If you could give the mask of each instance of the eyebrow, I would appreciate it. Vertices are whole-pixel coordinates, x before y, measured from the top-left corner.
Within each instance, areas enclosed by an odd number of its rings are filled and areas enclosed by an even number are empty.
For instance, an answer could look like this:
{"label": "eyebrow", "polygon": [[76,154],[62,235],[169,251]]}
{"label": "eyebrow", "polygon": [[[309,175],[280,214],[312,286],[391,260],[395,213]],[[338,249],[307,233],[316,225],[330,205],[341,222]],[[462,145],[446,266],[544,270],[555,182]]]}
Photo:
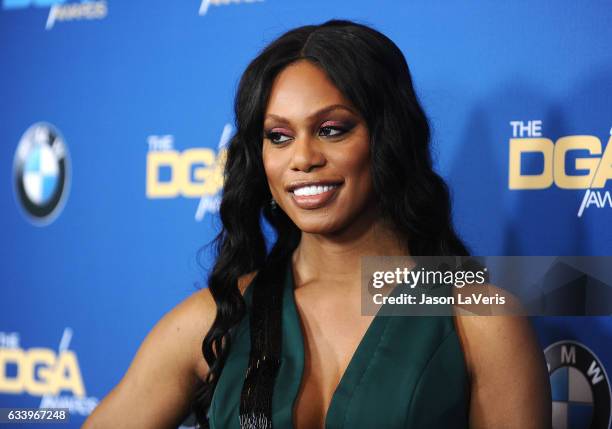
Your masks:
{"label": "eyebrow", "polygon": [[[334,105],[327,106],[315,112],[307,117],[308,121],[322,114],[327,113],[334,110],[341,109],[347,110],[356,115],[359,115],[353,109],[343,104],[332,104]],[[268,114],[265,118],[273,118],[279,120],[279,121],[290,122],[289,120],[281,116],[274,114]]]}

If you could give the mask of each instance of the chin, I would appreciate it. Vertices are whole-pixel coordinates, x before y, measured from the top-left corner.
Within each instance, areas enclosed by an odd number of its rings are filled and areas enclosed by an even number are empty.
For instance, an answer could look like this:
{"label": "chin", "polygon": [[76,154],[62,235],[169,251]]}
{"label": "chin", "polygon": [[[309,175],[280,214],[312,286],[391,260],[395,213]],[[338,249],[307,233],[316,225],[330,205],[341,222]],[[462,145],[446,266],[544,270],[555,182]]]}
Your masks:
{"label": "chin", "polygon": [[336,222],[330,221],[328,217],[324,217],[324,220],[311,219],[307,220],[301,219],[294,219],[294,222],[299,229],[304,233],[317,234],[331,234],[341,229],[341,222]]}

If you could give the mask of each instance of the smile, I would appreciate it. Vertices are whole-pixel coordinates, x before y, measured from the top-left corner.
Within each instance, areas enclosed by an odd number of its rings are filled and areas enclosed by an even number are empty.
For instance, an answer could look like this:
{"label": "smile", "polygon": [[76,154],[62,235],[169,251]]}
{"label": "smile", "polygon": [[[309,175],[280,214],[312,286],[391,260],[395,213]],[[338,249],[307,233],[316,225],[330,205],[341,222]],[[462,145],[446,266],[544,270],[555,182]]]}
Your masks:
{"label": "smile", "polygon": [[312,185],[295,188],[291,193],[293,201],[299,208],[306,209],[316,209],[324,206],[331,202],[333,197],[337,194],[337,190],[342,185],[323,185],[321,186]]}
{"label": "smile", "polygon": [[299,196],[303,196],[316,195],[321,194],[330,190],[330,189],[338,187],[340,185],[332,185],[316,186],[306,186],[298,188],[293,191],[295,195]]}

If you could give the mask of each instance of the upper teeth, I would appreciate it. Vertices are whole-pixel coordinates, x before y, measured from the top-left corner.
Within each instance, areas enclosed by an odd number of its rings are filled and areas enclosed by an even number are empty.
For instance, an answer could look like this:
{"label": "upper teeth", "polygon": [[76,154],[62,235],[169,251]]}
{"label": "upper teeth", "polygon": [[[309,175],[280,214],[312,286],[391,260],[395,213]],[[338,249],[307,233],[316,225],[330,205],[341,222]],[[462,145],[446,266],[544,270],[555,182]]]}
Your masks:
{"label": "upper teeth", "polygon": [[307,196],[320,194],[328,191],[333,188],[335,188],[339,185],[331,185],[317,186],[314,185],[310,186],[306,186],[294,189],[294,194],[298,196]]}

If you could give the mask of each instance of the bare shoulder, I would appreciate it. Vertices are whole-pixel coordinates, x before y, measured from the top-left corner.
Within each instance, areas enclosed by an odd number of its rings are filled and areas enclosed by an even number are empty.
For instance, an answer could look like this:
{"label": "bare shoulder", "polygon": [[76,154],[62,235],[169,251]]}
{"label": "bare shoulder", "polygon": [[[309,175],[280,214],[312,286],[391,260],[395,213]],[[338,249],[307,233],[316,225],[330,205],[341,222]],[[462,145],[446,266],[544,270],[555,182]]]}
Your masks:
{"label": "bare shoulder", "polygon": [[[202,355],[201,347],[204,337],[211,327],[216,317],[216,303],[209,289],[203,288],[191,294],[161,317],[142,342],[129,367],[121,380],[101,402],[83,425],[85,429],[111,427],[123,428],[134,427],[145,427],[156,428],[177,427],[188,414],[195,391],[208,372],[208,367]],[[237,283],[242,294],[255,274],[250,273],[241,277]]]}
{"label": "bare shoulder", "polygon": [[[202,288],[191,295],[179,304],[159,322],[166,326],[162,326],[169,335],[184,335],[181,342],[186,347],[182,350],[189,350],[192,354],[191,358],[192,366],[199,380],[204,380],[208,372],[208,366],[202,354],[201,348],[204,337],[211,327],[216,317],[216,303],[209,288]],[[256,271],[242,275],[239,279],[237,284],[240,291],[243,295],[255,275]]]}
{"label": "bare shoulder", "polygon": [[550,388],[545,360],[534,331],[528,318],[520,315],[503,315],[483,316],[459,314],[454,317],[456,328],[464,353],[471,382],[470,427],[479,428],[497,427],[502,428],[531,428],[538,429],[551,427],[551,409]]}

